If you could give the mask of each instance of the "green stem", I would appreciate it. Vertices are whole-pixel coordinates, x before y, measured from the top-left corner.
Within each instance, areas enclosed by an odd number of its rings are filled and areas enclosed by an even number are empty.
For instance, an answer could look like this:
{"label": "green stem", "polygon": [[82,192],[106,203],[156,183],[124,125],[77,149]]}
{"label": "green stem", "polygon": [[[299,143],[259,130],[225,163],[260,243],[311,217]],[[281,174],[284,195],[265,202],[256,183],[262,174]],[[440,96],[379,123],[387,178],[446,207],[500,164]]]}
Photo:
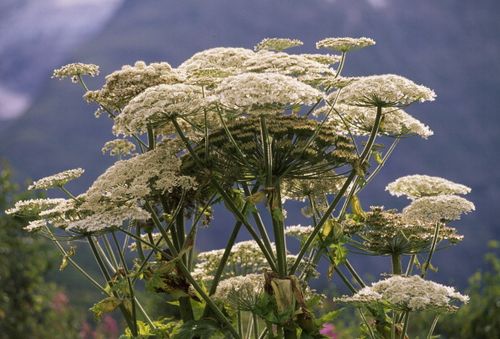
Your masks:
{"label": "green stem", "polygon": [[[104,243],[106,250],[111,258],[112,263],[115,268],[116,269],[119,265],[113,250],[106,235],[103,235],[102,238],[104,239]],[[118,250],[119,252],[119,247]]]}
{"label": "green stem", "polygon": [[336,73],[335,76],[335,78],[339,77],[341,73],[342,72],[344,67],[347,54],[346,52],[342,52],[341,57],[340,63]]}
{"label": "green stem", "polygon": [[366,287],[366,285],[362,279],[351,264],[346,258],[345,264],[346,267],[354,278],[362,288]]}
{"label": "green stem", "polygon": [[436,315],[434,318],[433,322],[426,337],[427,339],[431,339],[436,326],[439,319],[439,315]]}
{"label": "green stem", "polygon": [[238,333],[241,338],[243,338],[243,326],[242,321],[241,312],[239,309],[237,312],[237,323]]}
{"label": "green stem", "polygon": [[102,292],[106,294],[108,294],[104,287],[103,287],[91,276],[80,266],[69,256],[67,252],[57,239],[55,237],[52,232],[48,226],[44,226],[49,234],[50,238],[56,245],[56,246],[61,253],[68,261],[70,263],[83,275],[97,288]]}
{"label": "green stem", "polygon": [[132,320],[134,324],[134,326],[137,330],[137,320],[136,305],[135,300],[134,289],[131,281],[129,272],[127,264],[122,252],[120,250],[120,246],[118,241],[114,232],[112,232],[112,237],[119,254],[119,257],[122,265],[125,272],[125,276],[127,281],[128,286],[130,295],[130,299],[132,306]]}
{"label": "green stem", "polygon": [[[111,278],[100,256],[96,246],[90,234],[87,239],[93,253],[96,261],[107,283],[111,287],[113,286]],[[123,304],[120,304],[119,308],[121,311],[129,328],[134,336],[138,335],[137,329],[134,322],[130,319],[130,315],[128,311]],[[113,290],[113,297],[120,298]]]}
{"label": "green stem", "polygon": [[186,278],[193,287],[199,294],[213,312],[216,317],[225,325],[226,325],[228,329],[235,338],[240,338],[238,334],[234,328],[231,323],[225,316],[222,312],[212,300],[205,292],[204,290],[197,282],[192,276],[187,268],[182,261],[178,261],[178,266]]}
{"label": "green stem", "polygon": [[[290,274],[294,274],[298,266],[304,255],[312,244],[314,239],[320,231],[326,221],[327,221],[341,199],[348,187],[358,174],[353,170],[340,190],[335,197],[333,201],[306,241],[302,247],[292,268]],[[360,157],[360,166],[363,166],[364,162],[368,159],[379,129],[382,118],[382,108],[377,106],[377,112],[374,124],[370,136],[364,149]]]}
{"label": "green stem", "polygon": [[253,329],[254,339],[258,339],[259,337],[259,328],[258,319],[255,313],[252,313],[253,325]]}
{"label": "green stem", "polygon": [[428,257],[423,266],[422,265],[422,269],[421,278],[425,278],[428,269],[431,263],[431,260],[436,248],[438,240],[441,223],[437,221],[435,228],[434,236],[433,239],[429,253]]}
{"label": "green stem", "polygon": [[404,314],[404,319],[402,332],[400,338],[401,339],[405,339],[407,330],[408,329],[409,319],[409,311],[405,311]]}
{"label": "green stem", "polygon": [[[258,210],[252,211],[252,215],[256,224],[261,237],[264,244],[270,253],[274,253],[272,248],[270,239]],[[243,189],[247,199],[258,191],[259,187],[259,183],[256,183],[251,193],[248,185],[244,184],[242,184]]]}
{"label": "green stem", "polygon": [[224,252],[221,258],[213,279],[209,293],[209,295],[213,295],[216,290],[227,262],[230,255],[240,229],[241,229],[242,223],[238,221],[234,224],[233,230],[226,245]]}
{"label": "green stem", "polygon": [[148,148],[150,151],[154,149],[156,145],[156,142],[153,128],[149,125],[147,126],[148,144]]}
{"label": "green stem", "polygon": [[352,293],[356,293],[357,291],[357,290],[350,282],[340,269],[336,266],[334,268],[335,271],[340,277],[344,283],[349,289]]}
{"label": "green stem", "polygon": [[370,339],[376,339],[375,335],[366,317],[362,311],[361,309],[358,309],[360,315],[365,325],[369,332]]}
{"label": "green stem", "polygon": [[246,218],[236,206],[231,198],[220,185],[213,177],[211,181],[220,195],[224,200],[232,212],[235,216],[237,220],[241,221],[258,245],[260,249],[265,257],[270,267],[274,272],[278,271],[273,258],[272,253],[269,253],[266,247],[263,243],[259,236],[253,228],[248,222]]}
{"label": "green stem", "polygon": [[412,272],[416,256],[414,253],[410,258],[408,264],[405,274],[407,276],[409,276]]}
{"label": "green stem", "polygon": [[[141,236],[140,231],[141,233],[140,227],[137,226],[139,225],[136,225],[135,230],[137,238],[136,240],[135,241],[139,259],[143,262],[145,261],[145,257],[141,241],[137,239],[141,239]],[[127,234],[126,236],[128,236]]]}
{"label": "green stem", "polygon": [[300,262],[305,254],[309,249],[313,242],[315,238],[318,234],[325,223],[330,217],[330,215],[336,207],[345,192],[350,184],[352,182],[356,175],[355,171],[352,171],[344,184],[323,216],[318,223],[301,248],[293,265],[290,271],[290,275],[294,274],[299,266]]}
{"label": "green stem", "polygon": [[152,328],[156,329],[156,326],[150,317],[147,313],[144,308],[136,297],[135,300],[135,302],[137,306],[149,324]]}
{"label": "green stem", "polygon": [[392,271],[394,275],[399,275],[402,273],[401,262],[401,255],[397,253],[393,253],[391,256],[392,262]]}

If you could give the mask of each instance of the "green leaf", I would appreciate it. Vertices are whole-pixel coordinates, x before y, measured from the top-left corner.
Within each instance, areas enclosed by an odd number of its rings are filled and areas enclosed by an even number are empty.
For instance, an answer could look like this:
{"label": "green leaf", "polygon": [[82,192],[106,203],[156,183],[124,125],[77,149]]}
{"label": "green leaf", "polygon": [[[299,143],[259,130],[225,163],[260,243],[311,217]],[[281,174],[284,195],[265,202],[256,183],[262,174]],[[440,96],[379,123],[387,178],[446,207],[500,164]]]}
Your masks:
{"label": "green leaf", "polygon": [[63,257],[59,268],[59,271],[63,271],[67,266],[69,264],[69,260],[68,259],[74,255],[75,255],[76,251],[75,247],[70,247],[70,248]]}
{"label": "green leaf", "polygon": [[374,159],[379,165],[383,163],[383,160],[380,152],[376,151],[372,152],[372,154]]}
{"label": "green leaf", "polygon": [[266,192],[264,191],[259,191],[247,197],[246,200],[250,203],[254,205],[259,203],[265,200],[266,198]]}
{"label": "green leaf", "polygon": [[111,296],[104,299],[93,305],[90,309],[94,314],[96,318],[100,318],[104,313],[108,313],[113,311],[123,302],[117,298],[113,296]]}
{"label": "green leaf", "polygon": [[351,200],[351,207],[354,214],[361,217],[365,217],[365,213],[362,207],[359,199],[357,195],[354,195]]}
{"label": "green leaf", "polygon": [[199,320],[195,320],[186,322],[180,329],[175,338],[178,339],[207,338],[224,338],[225,336],[222,330],[216,321],[209,319],[203,319]]}
{"label": "green leaf", "polygon": [[272,215],[273,219],[279,221],[280,223],[284,221],[284,216],[281,209],[279,208],[273,208],[272,211]]}

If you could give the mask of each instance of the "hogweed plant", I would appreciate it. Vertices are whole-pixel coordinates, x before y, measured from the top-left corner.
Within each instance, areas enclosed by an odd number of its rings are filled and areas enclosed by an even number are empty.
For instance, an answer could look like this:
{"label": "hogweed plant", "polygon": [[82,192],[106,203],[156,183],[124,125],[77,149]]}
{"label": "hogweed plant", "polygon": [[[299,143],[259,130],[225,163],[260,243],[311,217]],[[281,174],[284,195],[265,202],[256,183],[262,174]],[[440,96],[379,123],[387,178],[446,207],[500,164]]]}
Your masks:
{"label": "hogweed plant", "polygon": [[[54,78],[69,78],[83,87],[85,100],[98,105],[96,115],[112,118],[114,139],[105,144],[102,151],[118,158],[83,194],[74,195],[66,189],[66,183],[82,175],[83,169],[69,170],[34,182],[30,189],[60,189],[68,198],[19,201],[8,213],[32,217],[25,229],[48,236],[60,251],[65,265],[72,265],[104,295],[91,309],[97,316],[119,309],[128,327],[122,337],[197,338],[220,337],[249,338],[321,338],[333,329],[331,311],[318,306],[328,299],[341,306],[353,305],[360,314],[363,338],[409,338],[410,313],[425,310],[436,311],[436,320],[428,326],[430,339],[440,313],[454,311],[469,299],[453,289],[425,279],[437,249],[462,241],[462,236],[448,223],[475,209],[472,203],[460,196],[468,193],[470,188],[441,178],[422,175],[404,176],[386,186],[391,195],[408,197],[411,203],[401,211],[375,206],[363,211],[358,195],[383,168],[399,141],[414,135],[426,139],[433,134],[430,128],[403,110],[416,102],[434,101],[435,92],[398,75],[341,76],[347,57],[352,51],[376,44],[371,38],[330,38],[317,42],[317,47],[335,54],[292,54],[284,51],[303,44],[300,40],[265,38],[253,50],[241,48],[215,48],[196,53],[175,69],[165,62],[147,64],[141,61],[107,75],[101,89],[89,91],[84,78],[98,75],[97,65],[71,64],[54,71]],[[213,219],[214,205],[224,206],[234,217],[234,225],[226,225],[225,248],[200,253],[196,252],[198,231],[220,221]],[[369,285],[348,260],[351,252],[390,257],[393,263],[386,276]],[[160,294],[179,311],[154,320],[137,295],[144,285],[149,293]],[[308,287],[311,279],[334,277],[347,286],[351,295],[325,296]],[[72,257],[82,240],[88,243],[103,277],[94,277]],[[289,225],[286,219],[287,201],[300,201],[310,225]],[[298,253],[288,251],[290,237],[300,241]],[[329,261],[329,272],[318,272],[321,259]],[[245,232],[250,240],[236,243],[237,237]]]}

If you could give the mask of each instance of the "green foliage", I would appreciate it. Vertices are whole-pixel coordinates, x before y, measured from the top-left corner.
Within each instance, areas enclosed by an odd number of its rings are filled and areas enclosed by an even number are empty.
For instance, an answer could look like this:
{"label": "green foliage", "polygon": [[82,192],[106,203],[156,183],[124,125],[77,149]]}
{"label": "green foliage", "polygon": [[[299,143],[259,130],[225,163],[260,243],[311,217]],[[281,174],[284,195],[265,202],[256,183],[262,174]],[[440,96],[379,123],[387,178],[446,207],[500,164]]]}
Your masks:
{"label": "green foliage", "polygon": [[67,306],[68,299],[63,292],[58,292],[55,285],[45,281],[45,277],[50,269],[56,264],[57,257],[47,241],[32,238],[21,226],[27,222],[19,219],[2,214],[5,209],[12,206],[15,201],[25,197],[18,195],[19,187],[11,181],[11,171],[4,163],[0,163],[3,167],[0,171],[0,338],[77,338],[77,318]]}

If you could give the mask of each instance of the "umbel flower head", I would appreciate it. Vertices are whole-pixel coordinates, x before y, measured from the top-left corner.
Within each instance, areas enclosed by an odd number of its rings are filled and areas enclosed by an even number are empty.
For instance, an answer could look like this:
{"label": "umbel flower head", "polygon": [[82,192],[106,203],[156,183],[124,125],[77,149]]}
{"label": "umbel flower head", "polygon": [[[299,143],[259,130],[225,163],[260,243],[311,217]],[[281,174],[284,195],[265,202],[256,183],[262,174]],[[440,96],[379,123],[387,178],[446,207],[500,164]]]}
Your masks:
{"label": "umbel flower head", "polygon": [[369,287],[365,287],[352,296],[344,296],[333,300],[340,302],[353,304],[359,307],[368,306],[382,306],[397,310],[408,311],[418,311],[431,310],[445,312],[456,311],[459,304],[464,304],[468,302],[469,297],[458,292],[452,287],[445,286],[434,282],[422,279],[420,276],[405,276],[397,275],[374,283]]}
{"label": "umbel flower head", "polygon": [[414,82],[401,76],[390,74],[384,75],[377,75],[361,77],[345,86],[339,96],[338,103],[341,103],[354,106],[371,107],[403,107],[415,102],[433,101],[436,95],[432,90],[424,86],[415,84]]}
{"label": "umbel flower head", "polygon": [[156,86],[150,87],[130,101],[120,114],[116,117],[113,132],[116,134],[130,135],[134,133],[142,134],[147,131],[148,126],[158,127],[169,122],[172,117],[181,116],[188,116],[201,111],[207,104],[199,87],[185,84],[162,84]]}
{"label": "umbel flower head", "polygon": [[[349,132],[354,135],[369,135],[375,122],[377,109],[374,107],[367,107],[353,106],[342,104],[338,104],[333,109],[327,105],[317,109],[313,112],[316,115],[323,115],[329,112],[328,121],[340,127],[339,133],[347,134]],[[425,139],[433,135],[433,131],[427,126],[401,109],[393,108],[386,108],[382,110],[383,117],[379,127],[378,134],[393,137],[419,136]]]}
{"label": "umbel flower head", "polygon": [[61,68],[54,70],[52,78],[57,78],[61,79],[69,77],[75,82],[75,78],[83,75],[87,75],[93,77],[99,75],[99,66],[93,64],[77,63],[73,63],[61,67]]}
{"label": "umbel flower head", "polygon": [[429,196],[444,195],[465,194],[470,193],[471,189],[467,186],[450,181],[444,178],[424,175],[409,175],[407,176],[401,177],[387,185],[385,190],[388,191],[392,195],[399,197],[400,196],[407,196],[409,199],[414,200],[423,197]]}
{"label": "umbel flower head", "polygon": [[[425,222],[418,219],[411,219],[405,218],[403,214],[399,213],[395,210],[385,210],[381,207],[372,206],[370,212],[365,212],[363,216],[357,216],[352,218],[348,218],[341,224],[345,233],[352,236],[351,243],[352,246],[370,255],[385,255],[418,254],[429,249],[433,240],[436,226],[434,222]],[[447,240],[449,243],[454,244],[462,240],[464,236],[457,234],[455,228],[442,225],[439,230],[437,241]]]}
{"label": "umbel flower head", "polygon": [[265,50],[274,51],[282,51],[290,48],[299,46],[303,45],[303,42],[297,39],[279,38],[265,38],[254,47],[255,51]]}
{"label": "umbel flower head", "polygon": [[321,85],[326,77],[333,77],[335,73],[329,66],[331,61],[333,64],[337,59],[330,56],[326,55],[321,59],[314,55],[302,54],[298,55],[290,54],[283,52],[275,52],[263,50],[257,53],[242,64],[246,72],[265,73],[277,73],[293,77],[300,81],[308,84],[312,86]]}
{"label": "umbel flower head", "polygon": [[28,190],[41,189],[46,189],[58,187],[61,187],[65,185],[70,181],[80,177],[84,172],[83,168],[73,169],[64,171],[38,180],[28,187]]}
{"label": "umbel flower head", "polygon": [[466,199],[455,195],[438,195],[436,196],[429,196],[420,198],[415,200],[408,206],[403,209],[403,218],[407,220],[418,220],[424,222],[435,222],[455,220],[459,220],[462,214],[466,214],[475,210],[474,204]]}
{"label": "umbel flower head", "polygon": [[311,105],[315,103],[324,96],[322,93],[314,88],[291,77],[285,75],[273,73],[244,73],[238,75],[229,77],[223,80],[215,90],[215,99],[217,103],[225,109],[238,112],[252,114],[270,114],[283,111],[284,109],[299,105]]}
{"label": "umbel flower head", "polygon": [[116,139],[106,142],[101,150],[103,154],[107,153],[108,151],[111,156],[126,156],[131,154],[135,151],[136,147],[133,143],[125,139]]}
{"label": "umbel flower head", "polygon": [[226,77],[238,74],[243,72],[243,63],[255,54],[252,50],[243,48],[231,48],[219,47],[202,51],[195,54],[184,62],[176,69],[181,73],[185,75],[187,83],[202,85],[208,87],[212,87],[220,82]]}
{"label": "umbel flower head", "polygon": [[[314,120],[295,116],[280,115],[264,117],[267,126],[269,136],[274,140],[270,146],[272,153],[282,155],[274,158],[271,169],[273,176],[286,180],[295,178],[300,179],[315,179],[320,175],[324,177],[336,178],[340,176],[333,171],[338,168],[352,165],[357,159],[354,147],[350,139],[338,134],[334,128],[324,126],[316,133],[319,122]],[[262,153],[261,124],[261,117],[250,117],[236,120],[227,125],[229,133],[232,135],[234,142],[229,141],[225,129],[215,130],[210,136],[210,153],[208,157],[211,161],[209,165],[213,176],[216,172],[224,182],[251,180],[261,177],[266,170],[266,162]],[[202,174],[193,162],[190,153],[184,157],[184,168],[187,173]],[[204,140],[193,150],[200,159],[206,158]],[[312,142],[308,142],[315,133],[316,137]]]}
{"label": "umbel flower head", "polygon": [[251,114],[274,113],[282,111],[286,108],[298,105],[312,105],[322,98],[323,94],[319,91],[291,77],[285,75],[274,73],[245,73],[225,78],[215,90],[216,101],[227,110]]}
{"label": "umbel flower head", "polygon": [[[265,257],[256,242],[251,240],[236,243],[231,250],[226,267],[226,269],[223,273],[222,277],[230,277],[246,275],[251,275],[255,273],[260,273],[265,269],[269,269],[269,266]],[[200,253],[197,258],[197,263],[193,272],[194,277],[202,281],[208,281],[212,280],[225,250],[226,249],[219,249]]]}
{"label": "umbel flower head", "polygon": [[122,109],[133,98],[142,92],[147,88],[161,84],[172,84],[181,82],[183,80],[180,74],[172,69],[172,67],[166,62],[146,64],[144,61],[137,61],[133,66],[125,65],[121,69],[106,76],[106,81],[104,85],[100,90],[87,92],[85,98],[90,102],[95,102],[105,107],[106,109],[118,111]]}
{"label": "umbel flower head", "polygon": [[375,45],[375,41],[372,39],[364,37],[358,38],[342,37],[337,38],[327,38],[320,41],[316,43],[316,48],[319,49],[324,48],[334,50],[341,52],[346,52],[357,49],[363,48],[368,46]]}
{"label": "umbel flower head", "polygon": [[236,276],[225,279],[219,282],[215,293],[212,298],[219,303],[228,304],[235,309],[244,310],[251,310],[255,304],[258,297],[263,292],[265,279],[263,274],[249,274],[245,275]]}

